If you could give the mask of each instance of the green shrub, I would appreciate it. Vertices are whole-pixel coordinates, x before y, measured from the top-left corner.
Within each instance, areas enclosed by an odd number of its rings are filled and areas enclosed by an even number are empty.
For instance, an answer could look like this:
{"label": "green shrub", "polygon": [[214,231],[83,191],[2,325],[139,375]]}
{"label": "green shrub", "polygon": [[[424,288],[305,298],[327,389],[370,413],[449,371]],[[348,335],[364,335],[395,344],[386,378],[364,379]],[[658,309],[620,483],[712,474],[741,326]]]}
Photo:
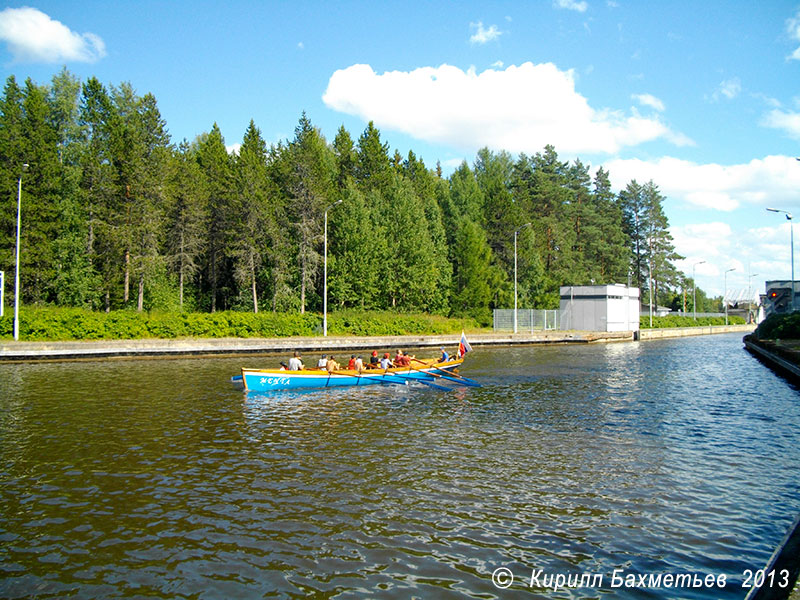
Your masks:
{"label": "green shrub", "polygon": [[[725,317],[698,317],[697,320],[690,316],[674,315],[660,317],[658,316],[653,316],[652,321],[652,328],[673,328],[703,326],[716,326],[725,325]],[[745,318],[738,316],[728,316],[728,324],[733,325],[745,324]],[[640,329],[650,329],[650,315],[640,316]]]}
{"label": "green shrub", "polygon": [[[107,313],[74,308],[36,307],[22,307],[20,314],[20,340],[36,341],[122,339],[196,337],[200,338],[245,337],[289,337],[322,335],[322,316],[315,313],[252,313],[231,311],[214,313],[142,312],[124,310]],[[474,331],[482,329],[473,318],[454,319],[424,314],[401,314],[388,312],[345,311],[329,314],[329,334],[360,336],[458,334],[461,330]],[[13,315],[6,314],[0,321],[0,339],[11,339],[13,334]]]}
{"label": "green shrub", "polygon": [[775,314],[771,315],[761,323],[759,325],[755,333],[756,337],[760,339],[800,339],[800,313],[796,312],[791,314],[781,315]]}

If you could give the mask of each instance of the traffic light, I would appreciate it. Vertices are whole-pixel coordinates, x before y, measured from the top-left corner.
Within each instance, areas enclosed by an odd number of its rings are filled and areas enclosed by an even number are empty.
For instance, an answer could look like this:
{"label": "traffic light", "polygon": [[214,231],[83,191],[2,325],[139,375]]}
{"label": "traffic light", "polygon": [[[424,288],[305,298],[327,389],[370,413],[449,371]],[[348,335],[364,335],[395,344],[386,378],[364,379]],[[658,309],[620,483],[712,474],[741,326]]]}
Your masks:
{"label": "traffic light", "polygon": [[790,312],[791,308],[791,288],[770,288],[767,293],[767,300],[771,305],[773,313],[783,313]]}

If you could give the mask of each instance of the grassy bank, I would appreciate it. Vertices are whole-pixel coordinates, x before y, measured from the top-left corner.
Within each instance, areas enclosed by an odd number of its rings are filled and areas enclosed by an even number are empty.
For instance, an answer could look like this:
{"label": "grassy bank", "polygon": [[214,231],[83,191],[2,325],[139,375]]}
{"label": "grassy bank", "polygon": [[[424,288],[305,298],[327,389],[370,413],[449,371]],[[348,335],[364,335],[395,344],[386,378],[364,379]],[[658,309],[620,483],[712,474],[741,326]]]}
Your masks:
{"label": "grassy bank", "polygon": [[[40,308],[30,307],[20,311],[20,340],[32,341],[104,340],[127,339],[165,339],[191,337],[201,338],[258,337],[266,338],[322,335],[322,315],[310,313],[301,314],[224,312],[208,313],[140,313],[132,311],[95,312],[70,308]],[[474,319],[452,319],[434,315],[379,312],[346,311],[328,314],[328,335],[378,336],[389,335],[435,335],[460,333],[462,329],[475,332],[482,330]],[[13,316],[7,313],[0,321],[0,339],[10,340],[13,336]]]}

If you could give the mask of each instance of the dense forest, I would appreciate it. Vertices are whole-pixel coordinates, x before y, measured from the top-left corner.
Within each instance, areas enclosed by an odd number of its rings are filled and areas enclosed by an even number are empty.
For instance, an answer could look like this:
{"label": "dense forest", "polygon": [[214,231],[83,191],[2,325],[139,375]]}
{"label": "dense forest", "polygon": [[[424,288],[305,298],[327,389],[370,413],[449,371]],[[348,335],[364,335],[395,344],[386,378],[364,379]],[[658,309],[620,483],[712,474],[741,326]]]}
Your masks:
{"label": "dense forest", "polygon": [[227,310],[297,312],[322,311],[324,216],[328,216],[328,309],[375,309],[487,318],[492,307],[513,307],[515,235],[516,231],[520,307],[557,308],[559,285],[625,283],[639,286],[647,300],[651,280],[657,302],[691,310],[691,282],[674,268],[676,256],[657,185],[633,181],[618,195],[612,191],[608,173],[601,168],[591,177],[588,164],[562,162],[551,145],[532,156],[480,150],[472,166],[465,162],[446,178],[439,165],[429,169],[414,153],[392,153],[372,122],[355,140],[343,126],[330,143],[302,112],[292,138],[268,147],[254,121],[245,131],[239,152],[231,155],[216,124],[190,142],[173,143],[152,93],[140,97],[129,83],[105,86],[94,77],[82,83],[64,68],[47,86],[8,77],[0,101],[0,265],[6,276],[6,302],[12,301],[18,183],[22,177],[21,303],[79,307],[108,311],[113,309],[207,311]]}

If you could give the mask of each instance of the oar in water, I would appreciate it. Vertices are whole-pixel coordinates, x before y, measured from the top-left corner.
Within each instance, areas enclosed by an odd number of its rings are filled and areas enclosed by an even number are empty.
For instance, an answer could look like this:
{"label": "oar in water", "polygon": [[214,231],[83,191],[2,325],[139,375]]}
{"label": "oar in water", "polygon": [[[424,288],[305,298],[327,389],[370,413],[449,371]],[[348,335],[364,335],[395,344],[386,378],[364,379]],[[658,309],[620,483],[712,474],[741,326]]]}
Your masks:
{"label": "oar in water", "polygon": [[[378,378],[380,383],[391,383],[399,385],[406,385],[410,382],[418,382],[441,390],[450,391],[451,388],[435,384],[431,382],[421,380],[416,378],[406,377],[399,373],[383,371],[382,373],[375,373],[369,378]],[[333,374],[343,375],[360,378],[361,374],[355,374],[344,371],[333,371]]]}
{"label": "oar in water", "polygon": [[[471,379],[459,375],[438,367],[432,364],[425,363],[425,362],[415,358],[411,359],[422,364],[429,368],[432,368],[447,374],[445,375],[440,375],[426,370],[416,369],[415,370],[423,372],[434,377],[439,377],[458,383],[462,383],[463,385],[475,387],[481,387],[481,384]],[[414,368],[409,365],[410,368]]]}
{"label": "oar in water", "polygon": [[[379,375],[379,383],[389,383],[399,385],[407,385],[407,380],[402,378],[394,378],[392,374],[384,373],[380,374],[376,373],[371,377],[366,377],[369,379],[378,379],[375,376]],[[362,375],[340,370],[333,370],[329,375],[333,374],[354,377],[361,379]]]}
{"label": "oar in water", "polygon": [[391,376],[403,378],[407,381],[415,382],[432,387],[438,389],[448,391],[452,391],[450,390],[454,388],[447,387],[422,379],[408,376],[398,372],[394,372],[389,374]]}

